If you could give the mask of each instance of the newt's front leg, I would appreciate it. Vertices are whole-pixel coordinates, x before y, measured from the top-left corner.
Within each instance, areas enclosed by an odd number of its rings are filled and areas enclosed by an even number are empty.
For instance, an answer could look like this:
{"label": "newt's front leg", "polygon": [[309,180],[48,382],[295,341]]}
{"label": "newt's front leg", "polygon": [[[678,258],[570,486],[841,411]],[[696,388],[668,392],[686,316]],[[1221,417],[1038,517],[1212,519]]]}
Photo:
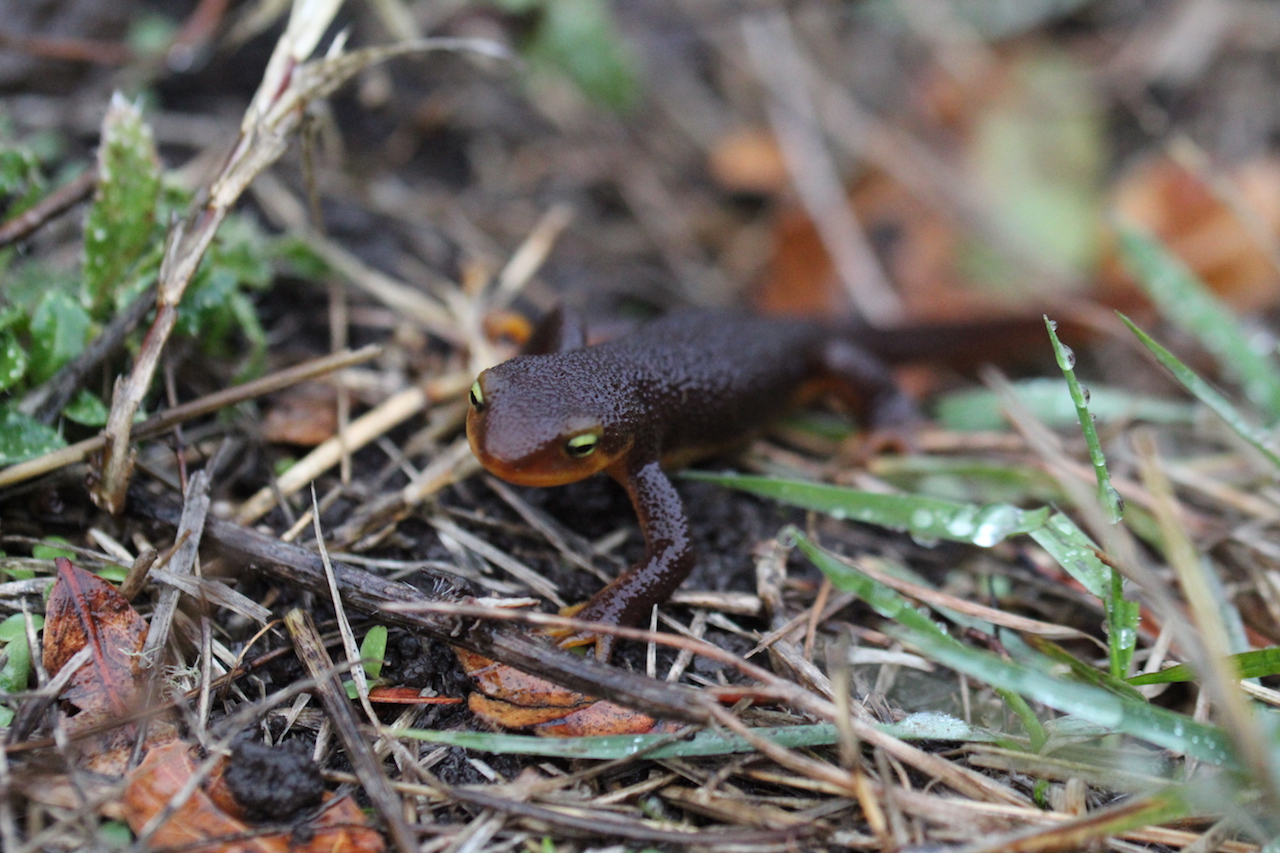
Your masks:
{"label": "newt's front leg", "polygon": [[[695,563],[685,511],[676,489],[661,467],[656,454],[642,454],[633,448],[633,452],[605,470],[625,488],[636,511],[645,541],[645,556],[573,613],[579,620],[633,627],[645,621],[654,606],[667,600],[686,578]],[[585,632],[562,639],[561,644],[570,647],[595,643],[597,658],[605,661],[610,657],[616,637]]]}

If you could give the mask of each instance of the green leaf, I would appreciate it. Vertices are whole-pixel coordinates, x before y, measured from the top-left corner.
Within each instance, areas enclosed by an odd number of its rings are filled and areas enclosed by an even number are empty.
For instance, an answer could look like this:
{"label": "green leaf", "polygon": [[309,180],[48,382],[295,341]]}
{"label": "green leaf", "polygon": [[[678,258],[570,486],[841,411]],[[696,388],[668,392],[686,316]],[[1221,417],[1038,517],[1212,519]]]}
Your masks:
{"label": "green leaf", "polygon": [[[11,615],[0,622],[0,643],[7,643],[26,636],[25,617],[22,613]],[[34,613],[31,617],[37,631],[43,628],[44,622],[44,617]]]}
{"label": "green leaf", "polygon": [[134,266],[156,239],[156,212],[160,189],[161,170],[150,128],[143,121],[140,108],[116,93],[104,119],[98,153],[98,187],[85,224],[82,292],[86,303],[97,317],[114,301],[115,293],[124,283]]}
{"label": "green leaf", "polygon": [[331,267],[306,240],[295,236],[286,235],[275,239],[271,254],[281,263],[286,274],[292,277],[311,281],[324,279],[332,274]]}
{"label": "green leaf", "polygon": [[823,512],[833,517],[880,525],[891,529],[910,532],[915,537],[928,540],[943,539],[991,547],[1010,535],[1029,532],[1041,526],[1049,515],[1049,509],[1023,510],[1008,504],[970,504],[912,495],[892,495],[861,491],[822,483],[726,473],[684,472],[683,477],[712,482],[760,495],[806,509]]}
{"label": "green leaf", "polygon": [[98,824],[94,831],[95,837],[95,845],[106,851],[121,851],[130,849],[134,841],[134,836],[128,824],[122,821],[114,820],[105,820]]}
{"label": "green leaf", "polygon": [[533,63],[558,70],[568,75],[587,96],[598,103],[616,111],[626,110],[637,100],[639,92],[632,55],[617,29],[605,0],[543,0],[539,3],[540,19],[527,48],[528,59]]}
{"label": "green leaf", "polygon": [[56,430],[16,411],[0,409],[0,465],[8,465],[34,458],[66,446],[66,442]]}
{"label": "green leaf", "polygon": [[[1258,678],[1280,674],[1280,647],[1269,647],[1232,655],[1227,660],[1235,666],[1239,679]],[[1127,680],[1130,685],[1144,685],[1194,681],[1196,677],[1194,670],[1187,664],[1180,664],[1152,673],[1144,674],[1132,677]]]}
{"label": "green leaf", "polygon": [[89,315],[76,299],[69,294],[59,290],[50,290],[41,298],[31,318],[30,329],[32,340],[30,369],[31,381],[38,384],[51,376],[65,364],[82,352],[90,336],[92,325]]}
{"label": "green leaf", "polygon": [[161,58],[170,50],[179,34],[178,24],[175,20],[160,14],[142,12],[131,20],[126,37],[127,45],[137,56],[157,59]]}
{"label": "green leaf", "polygon": [[265,361],[266,335],[253,304],[245,290],[265,288],[273,279],[275,253],[284,249],[284,242],[267,240],[250,216],[234,216],[227,219],[213,245],[201,264],[179,308],[178,332],[198,339],[205,353],[217,357],[239,357],[245,350],[244,341],[248,342],[247,355],[239,364],[238,375],[243,379],[259,373]]}
{"label": "green leaf", "polygon": [[26,373],[29,361],[27,353],[10,330],[6,329],[0,332],[0,392],[10,388],[20,381]]}
{"label": "green leaf", "polygon": [[7,145],[0,148],[0,201],[5,202],[4,218],[10,218],[23,212],[38,200],[47,185],[40,167],[39,158],[35,151],[24,145]]}
{"label": "green leaf", "polygon": [[284,249],[278,242],[268,239],[254,219],[246,214],[236,214],[226,218],[219,229],[217,237],[209,252],[212,267],[224,271],[234,277],[239,285],[254,289],[262,289],[271,283],[273,276],[273,259],[276,253]]}
{"label": "green leaf", "polygon": [[236,382],[242,382],[260,375],[265,368],[267,343],[267,337],[254,305],[243,291],[231,294],[228,306],[233,317],[238,321],[240,331],[249,345],[248,352],[236,374]]}
{"label": "green leaf", "polygon": [[[6,659],[0,670],[0,692],[9,693],[18,693],[27,689],[31,668],[30,648],[25,628],[25,617],[21,614],[15,614],[0,622],[0,643],[4,644]],[[43,625],[43,618],[35,617],[37,629]]]}
{"label": "green leaf", "polygon": [[1185,264],[1156,239],[1138,228],[1122,224],[1117,227],[1122,255],[1163,316],[1195,336],[1214,357],[1224,374],[1239,379],[1246,397],[1266,415],[1270,424],[1280,420],[1280,371],[1270,353],[1259,352],[1251,344],[1252,339],[1241,326],[1233,312],[1214,295]]}
{"label": "green leaf", "polygon": [[1009,84],[991,97],[989,108],[980,111],[968,149],[971,169],[1004,229],[1022,246],[1033,248],[1038,257],[1058,267],[1082,272],[1092,267],[1099,245],[1098,213],[1106,153],[1104,117],[1096,98],[1088,65],[1064,52],[1042,49],[1028,52],[1008,64]]}
{"label": "green leaf", "polygon": [[86,389],[81,389],[63,410],[62,415],[69,420],[84,426],[99,427],[106,425],[108,415],[107,407],[101,399]]}
{"label": "green leaf", "polygon": [[1123,314],[1117,314],[1120,318],[1156,358],[1189,392],[1221,418],[1239,435],[1267,458],[1274,465],[1280,468],[1280,459],[1271,437],[1267,432],[1249,423],[1228,400],[1166,349],[1140,329]]}
{"label": "green leaf", "polygon": [[128,567],[113,565],[104,565],[94,570],[94,574],[117,585],[123,583],[126,579],[130,571]]}
{"label": "green leaf", "polygon": [[25,312],[17,306],[13,305],[0,307],[0,331],[8,331],[25,324],[26,316]]}
{"label": "green leaf", "polygon": [[379,678],[385,659],[387,643],[388,629],[381,625],[374,625],[366,634],[360,646],[360,657],[363,663],[366,676],[371,680],[375,680]]}
{"label": "green leaf", "polygon": [[32,549],[32,556],[37,559],[52,561],[58,557],[65,557],[69,559],[75,559],[76,553],[65,546],[71,545],[65,538],[57,536],[47,536],[42,544],[35,545]]}

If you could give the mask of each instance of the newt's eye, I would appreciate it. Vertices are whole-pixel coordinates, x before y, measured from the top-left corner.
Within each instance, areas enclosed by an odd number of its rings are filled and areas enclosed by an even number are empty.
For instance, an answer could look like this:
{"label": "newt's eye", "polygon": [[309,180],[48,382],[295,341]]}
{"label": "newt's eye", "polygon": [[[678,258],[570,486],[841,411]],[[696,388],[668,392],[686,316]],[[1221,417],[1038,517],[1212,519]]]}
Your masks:
{"label": "newt's eye", "polygon": [[471,386],[469,395],[471,406],[477,410],[482,410],[485,404],[484,395],[478,380]]}
{"label": "newt's eye", "polygon": [[571,458],[583,458],[591,454],[597,447],[600,437],[598,433],[585,433],[569,438],[565,445],[565,451]]}

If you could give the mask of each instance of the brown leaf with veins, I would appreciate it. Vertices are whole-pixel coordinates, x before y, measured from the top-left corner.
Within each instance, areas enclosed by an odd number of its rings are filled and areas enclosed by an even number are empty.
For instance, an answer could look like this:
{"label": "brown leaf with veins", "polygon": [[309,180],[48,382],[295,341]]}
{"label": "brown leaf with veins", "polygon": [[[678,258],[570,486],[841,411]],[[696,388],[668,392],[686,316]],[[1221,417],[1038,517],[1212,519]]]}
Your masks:
{"label": "brown leaf with veins", "polygon": [[[316,819],[293,824],[287,831],[267,831],[242,819],[230,796],[217,796],[221,773],[220,767],[161,823],[146,843],[150,849],[165,848],[207,853],[378,853],[386,848],[380,835],[368,827],[365,816],[349,796],[328,802]],[[188,744],[177,740],[152,748],[142,763],[128,775],[122,806],[128,823],[136,834],[162,812],[191,779],[196,769]]]}
{"label": "brown leaf with veins", "polygon": [[[76,747],[86,768],[105,775],[120,776],[127,771],[139,731],[135,724],[111,726],[113,720],[123,720],[141,708],[145,695],[145,683],[139,657],[148,633],[148,625],[111,583],[74,565],[66,558],[57,558],[58,576],[47,602],[42,661],[51,675],[59,672],[69,660],[87,646],[92,657],[74,673],[59,698],[80,711],[66,716],[67,730],[75,735],[105,724],[107,728],[90,737],[76,740]],[[147,741],[155,743],[175,737],[172,722],[157,717],[147,726]]]}
{"label": "brown leaf with veins", "polygon": [[51,675],[56,674],[70,658],[87,646],[92,649],[92,658],[74,674],[61,697],[97,720],[126,715],[135,709],[141,686],[139,656],[147,635],[148,625],[111,584],[99,577],[75,566],[67,558],[59,557],[56,561],[58,575],[47,604],[43,648],[43,664]]}

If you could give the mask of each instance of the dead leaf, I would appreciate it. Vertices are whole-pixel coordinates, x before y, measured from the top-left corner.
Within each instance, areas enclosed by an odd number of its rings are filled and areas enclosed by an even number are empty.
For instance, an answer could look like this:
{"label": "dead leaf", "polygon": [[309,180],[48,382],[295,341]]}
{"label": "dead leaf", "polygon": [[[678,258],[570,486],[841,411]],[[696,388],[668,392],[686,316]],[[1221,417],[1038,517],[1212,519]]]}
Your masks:
{"label": "dead leaf", "polygon": [[[369,827],[363,813],[349,796],[327,802],[315,820],[294,824],[288,832],[268,831],[249,823],[219,806],[219,802],[234,808],[232,797],[211,797],[210,788],[219,785],[220,772],[218,768],[207,782],[196,787],[191,796],[165,819],[148,839],[148,848],[177,848],[201,853],[378,853],[386,848],[381,836]],[[175,740],[152,749],[141,764],[129,774],[122,804],[126,820],[135,833],[140,832],[156,815],[160,814],[191,779],[196,769],[189,744]]]}
{"label": "dead leaf", "polygon": [[[43,662],[50,674],[57,674],[70,659],[86,647],[93,652],[89,662],[77,669],[59,698],[79,711],[65,715],[67,731],[75,735],[100,726],[105,728],[92,736],[76,738],[76,747],[85,768],[104,775],[120,777],[126,773],[135,748],[139,730],[137,724],[111,726],[113,721],[129,718],[142,708],[146,695],[146,678],[140,666],[140,655],[148,633],[148,625],[111,583],[74,565],[67,558],[57,558],[58,577],[47,602],[43,649]],[[171,718],[161,715],[148,720],[145,737],[149,743],[159,743],[176,737]]]}
{"label": "dead leaf", "polygon": [[784,191],[789,183],[789,174],[778,144],[771,133],[757,129],[745,129],[731,132],[717,140],[709,155],[708,167],[714,179],[726,189],[732,192],[772,195]]}
{"label": "dead leaf", "polygon": [[[858,181],[847,197],[880,262],[914,319],[938,318],[952,320],[985,316],[994,301],[966,288],[959,270],[960,237],[954,226],[938,209],[914,196],[905,186],[882,172],[870,170]],[[850,309],[848,297],[837,278],[836,271],[813,223],[799,207],[791,206],[780,211],[774,231],[775,251],[768,276],[753,295],[753,305],[763,313],[808,316],[848,316]]]}
{"label": "dead leaf", "polygon": [[380,685],[370,689],[369,698],[371,702],[381,704],[411,704],[420,705],[443,704],[460,704],[463,700],[455,697],[423,696],[420,689],[411,687]]}
{"label": "dead leaf", "polygon": [[[1280,232],[1280,160],[1265,158],[1238,164],[1225,171],[1222,184],[1238,195],[1238,204],[1252,215],[1260,234],[1253,231],[1207,178],[1165,155],[1144,160],[1127,170],[1115,186],[1113,206],[1119,219],[1143,227],[1161,240],[1215,292],[1239,311],[1250,312],[1276,305],[1280,298],[1280,276],[1266,243],[1274,244]],[[1102,281],[1110,302],[1125,304],[1136,298],[1136,286],[1126,268],[1112,253],[1104,267]]]}
{"label": "dead leaf", "polygon": [[135,710],[141,690],[139,656],[147,636],[147,624],[115,587],[98,576],[74,566],[69,559],[59,557],[56,562],[58,575],[47,604],[43,648],[43,664],[51,675],[56,674],[68,660],[86,646],[92,650],[91,661],[76,672],[61,697],[97,721],[126,715]]}
{"label": "dead leaf", "polygon": [[305,382],[291,387],[273,396],[261,426],[262,437],[269,442],[291,444],[310,447],[319,445],[333,436],[337,429],[336,391],[331,384],[322,382]]}
{"label": "dead leaf", "polygon": [[476,690],[468,699],[469,709],[478,717],[491,725],[509,729],[531,729],[535,734],[552,737],[573,737],[589,735],[641,734],[653,731],[657,723],[652,717],[626,707],[580,694],[504,664],[500,664],[464,649],[455,648],[463,668],[476,683]]}

